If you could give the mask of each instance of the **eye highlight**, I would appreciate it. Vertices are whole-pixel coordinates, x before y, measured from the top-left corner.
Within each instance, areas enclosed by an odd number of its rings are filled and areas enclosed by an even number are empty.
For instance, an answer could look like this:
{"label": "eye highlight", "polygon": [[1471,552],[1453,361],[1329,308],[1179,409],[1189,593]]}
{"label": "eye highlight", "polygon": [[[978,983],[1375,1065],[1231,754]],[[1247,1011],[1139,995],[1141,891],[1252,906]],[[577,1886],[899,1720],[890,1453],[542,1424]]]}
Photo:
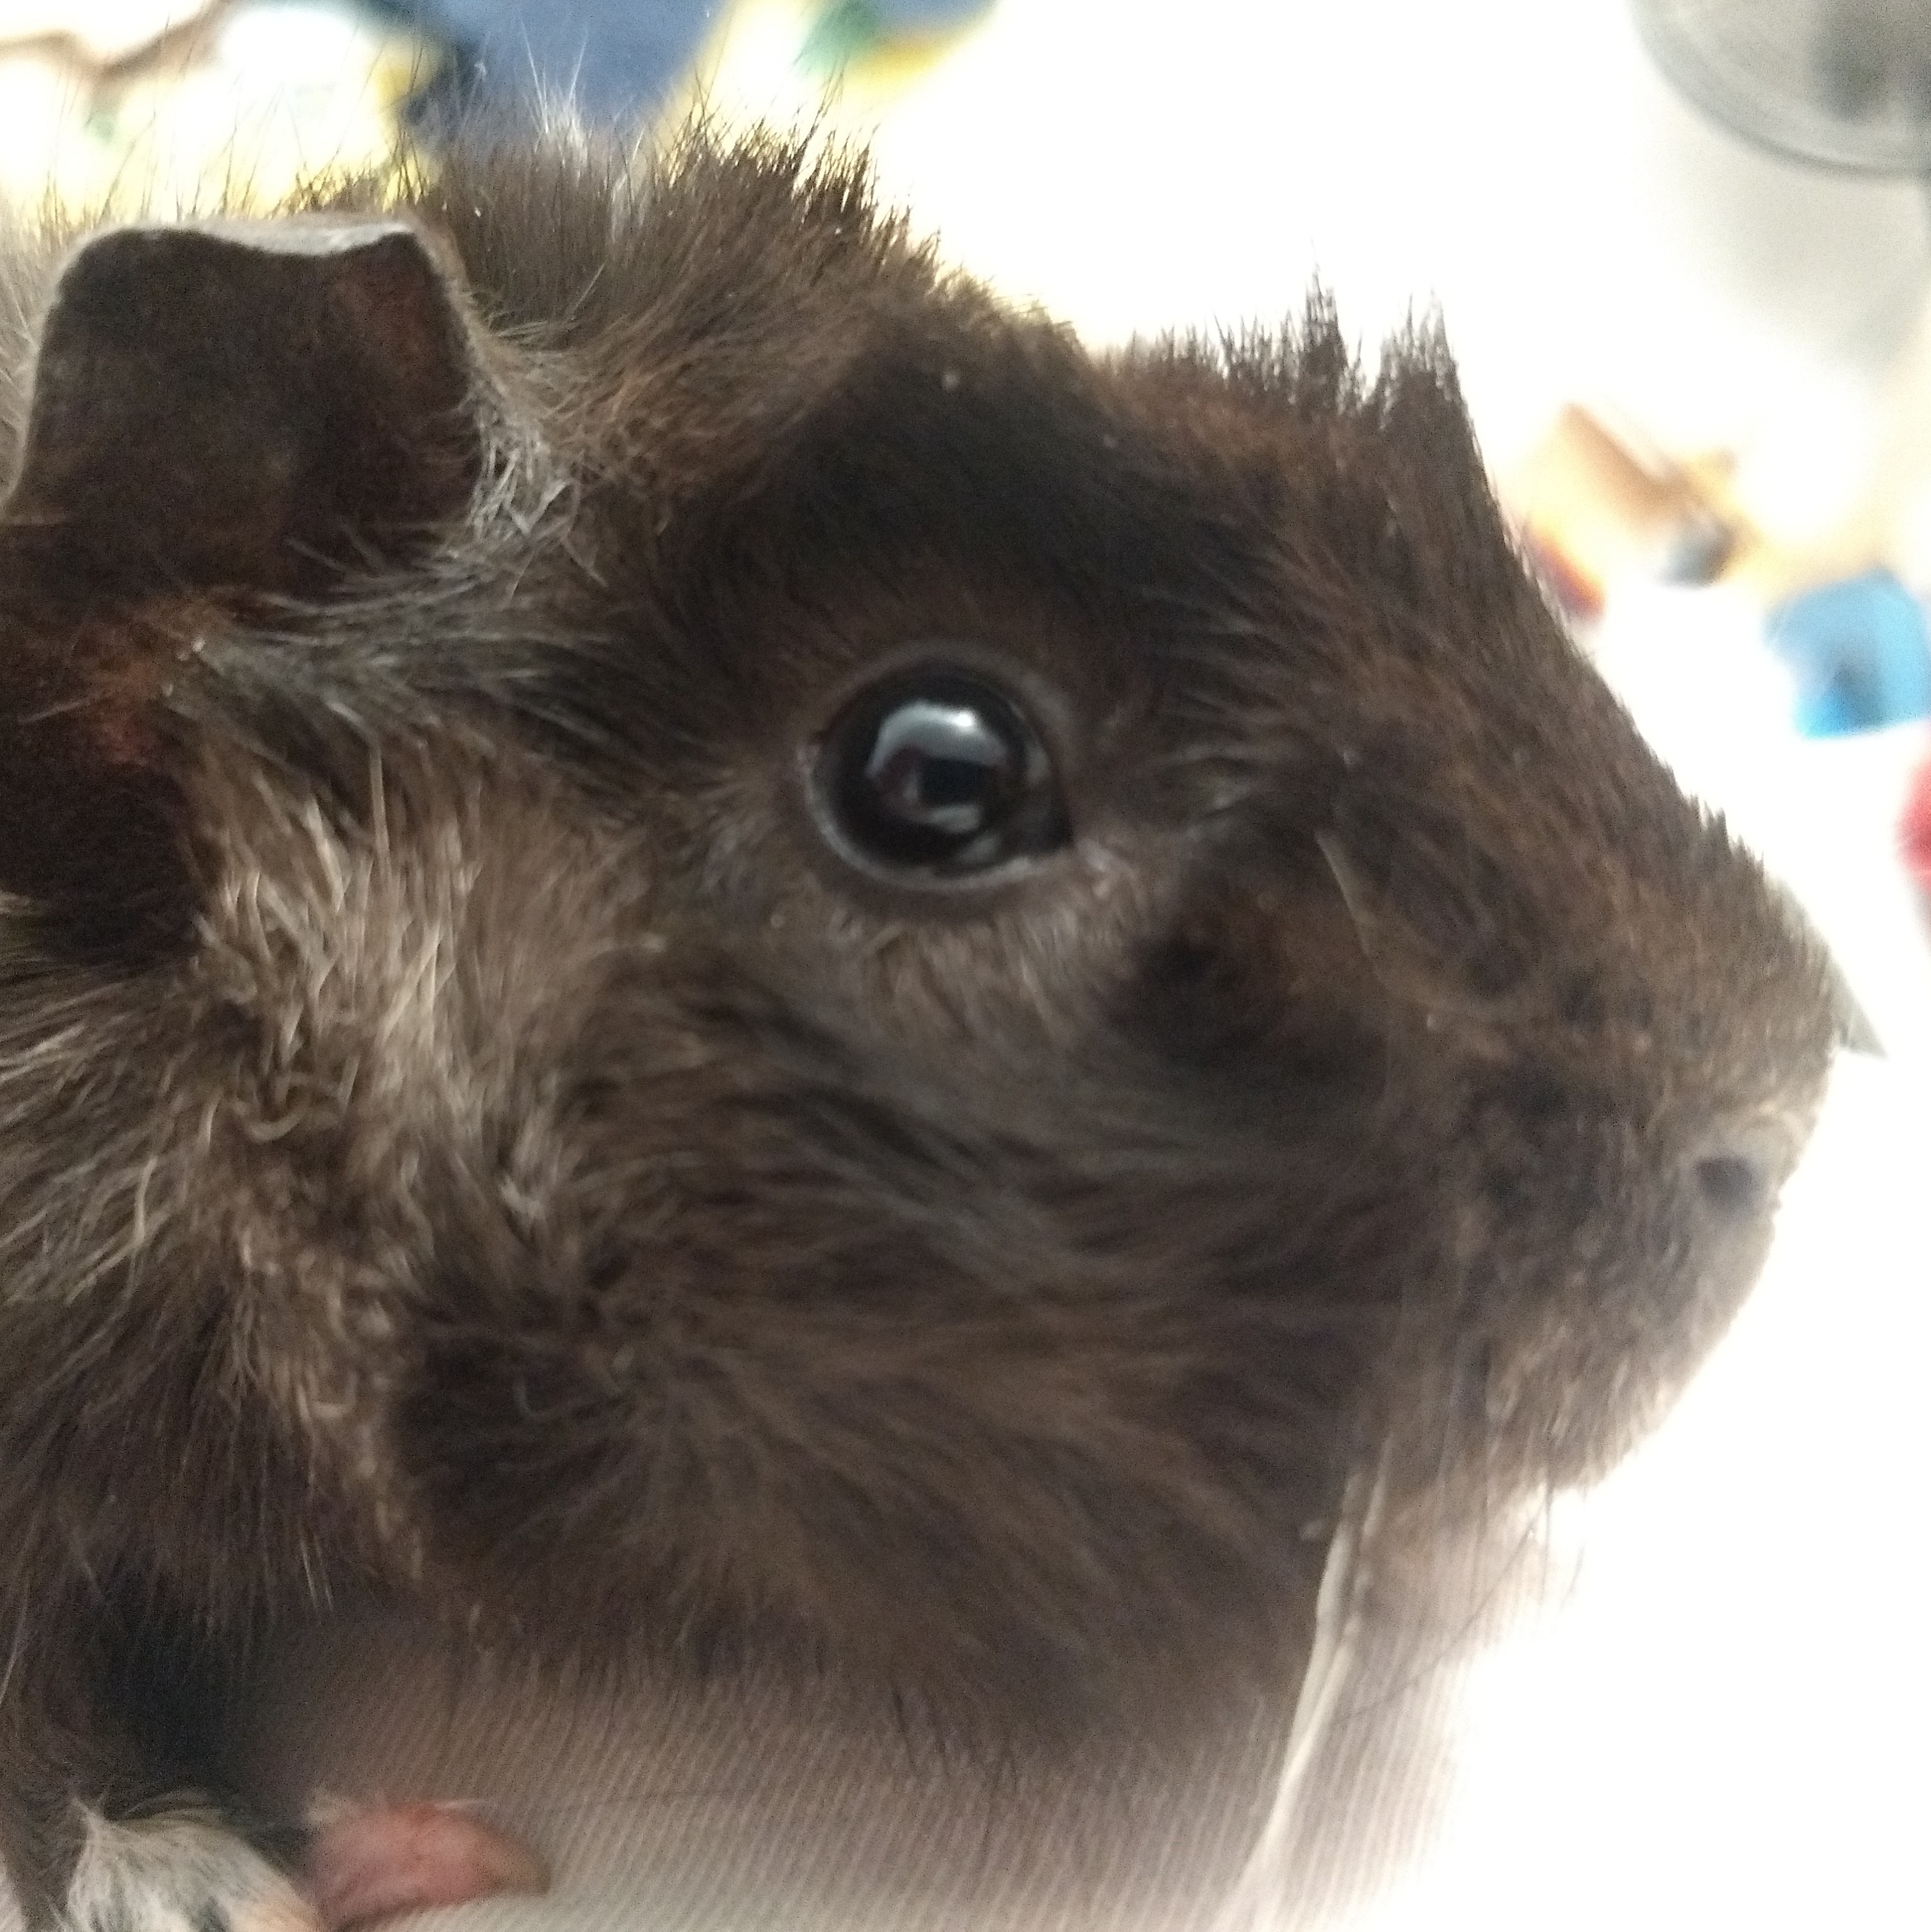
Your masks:
{"label": "eye highlight", "polygon": [[867,688],[847,704],[814,748],[809,770],[821,823],[848,857],[916,883],[975,876],[1064,845],[1070,836],[1051,760],[1040,736],[1016,701],[981,675],[946,665],[904,670]]}

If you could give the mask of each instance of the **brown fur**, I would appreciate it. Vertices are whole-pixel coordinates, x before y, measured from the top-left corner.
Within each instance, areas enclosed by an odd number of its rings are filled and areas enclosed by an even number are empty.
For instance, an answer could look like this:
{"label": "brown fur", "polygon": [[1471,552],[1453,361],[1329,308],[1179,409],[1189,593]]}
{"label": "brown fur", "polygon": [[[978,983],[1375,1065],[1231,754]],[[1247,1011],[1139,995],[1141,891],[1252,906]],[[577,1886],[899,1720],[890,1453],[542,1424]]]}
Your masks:
{"label": "brown fur", "polygon": [[[1498,523],[1439,342],[1416,336],[1364,382],[1321,304],[1283,337],[1153,347],[1107,362],[935,266],[845,164],[700,141],[646,184],[558,154],[459,156],[406,208],[449,268],[467,441],[428,403],[387,405],[406,474],[364,502],[345,469],[330,514],[157,556],[79,537],[96,472],[39,510],[31,455],[0,536],[5,928],[0,1039],[0,1845],[37,1921],[47,1922],[79,1850],[77,1804],[122,1816],[180,1786],[220,1793],[188,1686],[265,1618],[352,1582],[396,1591],[486,1641],[549,1659],[789,1661],[919,1700],[970,1729],[1081,1728],[1136,1684],[1299,1668],[1324,1550],[1348,1473],[1381,1457],[1399,1533],[1605,1468],[1678,1385],[1746,1291],[1830,1049],[1825,964],[1720,827],[1684,800],[1552,616]],[[818,832],[800,786],[801,750],[877,668],[928,646],[997,671],[1054,747],[1075,839],[979,889],[902,890],[853,870]],[[113,450],[115,497],[201,502],[150,435]],[[468,452],[460,503],[403,517],[416,422],[430,482]],[[23,285],[52,288],[53,248],[21,254]]]}

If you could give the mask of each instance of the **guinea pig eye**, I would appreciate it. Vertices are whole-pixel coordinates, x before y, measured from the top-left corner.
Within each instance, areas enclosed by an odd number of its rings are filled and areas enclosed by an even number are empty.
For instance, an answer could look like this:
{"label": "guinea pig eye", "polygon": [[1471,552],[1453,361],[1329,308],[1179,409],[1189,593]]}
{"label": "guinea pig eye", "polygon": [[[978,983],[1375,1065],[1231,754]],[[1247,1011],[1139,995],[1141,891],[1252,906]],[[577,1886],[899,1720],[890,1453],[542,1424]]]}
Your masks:
{"label": "guinea pig eye", "polygon": [[838,846],[868,866],[916,879],[947,879],[979,874],[1064,844],[1069,834],[1051,760],[1040,736],[1014,700],[977,674],[952,668],[919,668],[892,675],[858,694],[838,715],[815,748],[811,777],[820,818]]}

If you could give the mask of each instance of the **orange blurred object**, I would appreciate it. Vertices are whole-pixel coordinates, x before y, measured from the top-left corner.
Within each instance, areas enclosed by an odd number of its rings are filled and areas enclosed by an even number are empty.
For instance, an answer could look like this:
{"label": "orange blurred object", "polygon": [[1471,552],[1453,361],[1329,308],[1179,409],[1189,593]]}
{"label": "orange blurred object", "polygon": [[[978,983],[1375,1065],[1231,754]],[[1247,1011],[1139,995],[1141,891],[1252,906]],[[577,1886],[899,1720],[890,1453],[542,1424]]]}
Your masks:
{"label": "orange blurred object", "polygon": [[1597,616],[1609,586],[1621,576],[1689,583],[1708,582],[1719,575],[1738,548],[1742,531],[1712,502],[1702,482],[1690,470],[1614,433],[1588,410],[1569,404],[1504,487],[1504,496],[1551,586],[1566,608],[1582,616]]}

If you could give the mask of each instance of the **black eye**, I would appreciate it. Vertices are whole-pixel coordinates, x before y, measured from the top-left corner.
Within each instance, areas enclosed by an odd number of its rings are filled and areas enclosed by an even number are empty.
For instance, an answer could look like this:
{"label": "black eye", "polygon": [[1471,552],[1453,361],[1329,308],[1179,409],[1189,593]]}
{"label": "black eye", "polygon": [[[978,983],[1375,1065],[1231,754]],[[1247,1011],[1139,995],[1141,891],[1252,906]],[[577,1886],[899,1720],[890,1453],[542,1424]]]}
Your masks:
{"label": "black eye", "polygon": [[977,873],[1063,845],[1069,835],[1050,760],[1039,736],[1012,700],[979,676],[952,669],[920,669],[899,674],[868,688],[847,705],[817,746],[813,776],[820,808],[831,831],[853,856],[893,871],[940,878]]}

